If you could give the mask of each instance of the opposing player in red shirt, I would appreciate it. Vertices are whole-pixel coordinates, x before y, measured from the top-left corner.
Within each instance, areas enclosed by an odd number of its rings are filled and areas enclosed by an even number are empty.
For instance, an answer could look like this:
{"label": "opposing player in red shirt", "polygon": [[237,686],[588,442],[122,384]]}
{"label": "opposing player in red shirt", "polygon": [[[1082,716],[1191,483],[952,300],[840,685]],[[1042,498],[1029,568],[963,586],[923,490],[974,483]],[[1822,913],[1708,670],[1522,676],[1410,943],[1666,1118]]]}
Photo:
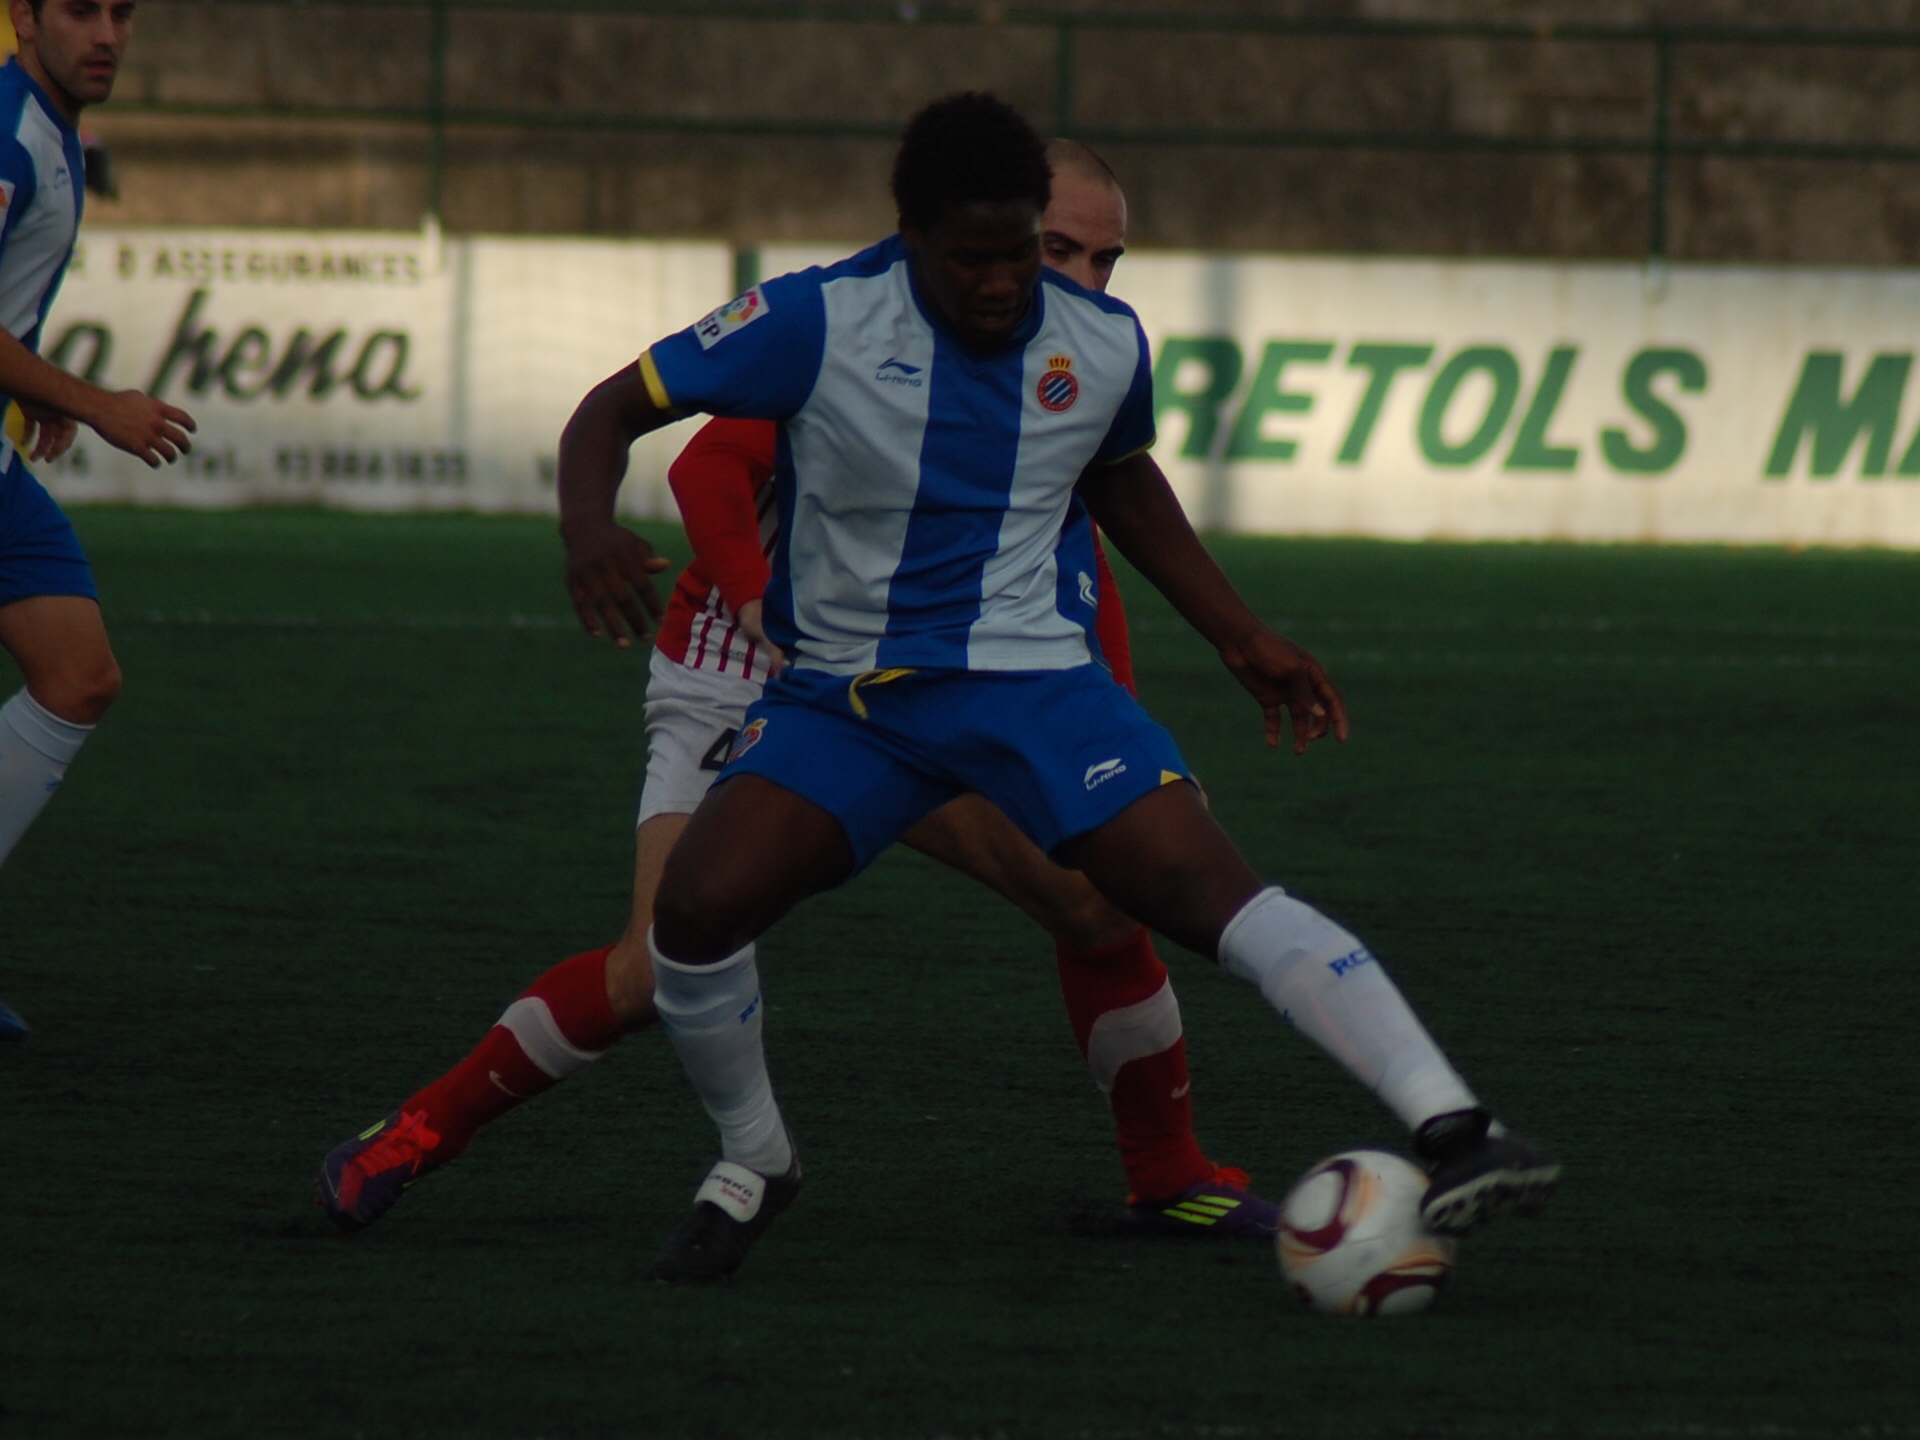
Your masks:
{"label": "opposing player in red shirt", "polygon": [[[665,860],[734,745],[745,710],[784,661],[760,629],[760,613],[778,521],[774,509],[776,427],[772,422],[713,420],[698,433],[669,471],[695,558],[677,580],[651,657],[646,719],[650,755],[639,815],[632,917],[619,943],[563,961],[514,1002],[472,1055],[380,1123],[333,1150],[323,1166],[320,1202],[341,1229],[362,1229],[391,1207],[407,1184],[457,1156],[483,1123],[582,1068],[624,1034],[657,1020],[645,938]],[[988,801],[965,795],[927,816],[903,837],[905,843],[979,880],[1017,905],[1053,936],[1062,992],[1077,1041],[1112,1110],[1129,1187],[1128,1222],[1144,1232],[1272,1236],[1275,1207],[1251,1192],[1245,1172],[1211,1164],[1194,1138],[1182,1025],[1170,981],[1145,929],[1118,911],[1080,874],[1055,865]],[[1110,169],[1089,149],[1064,140],[1049,147],[1055,194],[1044,220],[1045,261],[1088,288],[1104,290],[1125,245],[1126,201]],[[1096,545],[1099,646],[1118,683],[1133,686],[1127,624],[1106,558]]]}

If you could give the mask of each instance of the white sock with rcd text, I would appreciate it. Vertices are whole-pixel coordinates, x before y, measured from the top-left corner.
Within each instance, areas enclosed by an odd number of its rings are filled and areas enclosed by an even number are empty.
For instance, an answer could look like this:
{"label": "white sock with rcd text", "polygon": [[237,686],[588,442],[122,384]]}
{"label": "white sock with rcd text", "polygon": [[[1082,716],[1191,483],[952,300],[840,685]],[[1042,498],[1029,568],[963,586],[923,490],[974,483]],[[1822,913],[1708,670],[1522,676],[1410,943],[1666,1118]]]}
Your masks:
{"label": "white sock with rcd text", "polygon": [[0,863],[4,860],[61,783],[70,763],[94,727],[66,722],[43,707],[23,689],[0,707]]}
{"label": "white sock with rcd text", "polygon": [[767,1074],[762,1045],[762,1006],[754,947],[750,944],[717,964],[693,967],[662,956],[649,929],[648,946],[655,973],[655,1009],[698,1094],[720,1131],[724,1158],[767,1176],[785,1175],[793,1165],[793,1150]]}
{"label": "white sock with rcd text", "polygon": [[1230,973],[1255,985],[1283,1017],[1334,1057],[1388,1105],[1411,1130],[1435,1115],[1473,1107],[1478,1103],[1375,958],[1354,935],[1276,886],[1259,892],[1227,925],[1219,943],[1219,962]]}

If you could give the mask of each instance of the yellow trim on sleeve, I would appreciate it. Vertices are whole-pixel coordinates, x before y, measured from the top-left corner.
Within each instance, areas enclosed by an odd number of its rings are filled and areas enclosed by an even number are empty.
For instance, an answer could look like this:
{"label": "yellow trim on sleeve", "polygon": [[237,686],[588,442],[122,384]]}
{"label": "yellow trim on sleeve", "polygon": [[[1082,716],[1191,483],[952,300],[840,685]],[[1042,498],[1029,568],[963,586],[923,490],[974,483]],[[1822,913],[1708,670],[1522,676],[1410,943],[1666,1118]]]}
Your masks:
{"label": "yellow trim on sleeve", "polygon": [[5,434],[17,447],[25,444],[27,427],[26,419],[17,402],[9,402],[5,413],[4,430]]}
{"label": "yellow trim on sleeve", "polygon": [[665,411],[675,409],[649,349],[641,354],[638,360],[638,368],[651,400],[658,409]]}

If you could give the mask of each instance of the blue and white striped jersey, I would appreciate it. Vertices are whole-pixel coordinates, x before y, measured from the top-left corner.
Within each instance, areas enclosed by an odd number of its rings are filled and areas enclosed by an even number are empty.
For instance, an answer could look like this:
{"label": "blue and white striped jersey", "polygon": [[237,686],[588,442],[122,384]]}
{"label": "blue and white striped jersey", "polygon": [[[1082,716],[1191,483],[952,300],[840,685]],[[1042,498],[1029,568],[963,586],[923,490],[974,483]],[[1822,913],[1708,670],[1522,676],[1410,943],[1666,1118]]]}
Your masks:
{"label": "blue and white striped jersey", "polygon": [[1154,437],[1150,356],[1131,308],[1045,270],[1027,319],[1008,347],[983,356],[969,350],[926,308],[913,285],[905,246],[898,235],[844,261],[768,281],[646,352],[639,365],[656,405],[781,422],[776,479],[781,529],[764,607],[767,631],[797,665],[844,675],[891,667],[1053,671],[1090,663],[1097,597],[1091,529],[1072,491],[1088,463],[1116,461],[1149,446]]}
{"label": "blue and white striped jersey", "polygon": [[[78,230],[84,198],[84,158],[80,136],[14,58],[0,68],[0,324],[31,350],[38,351],[43,324],[64,276]],[[0,411],[8,398],[0,395]]]}

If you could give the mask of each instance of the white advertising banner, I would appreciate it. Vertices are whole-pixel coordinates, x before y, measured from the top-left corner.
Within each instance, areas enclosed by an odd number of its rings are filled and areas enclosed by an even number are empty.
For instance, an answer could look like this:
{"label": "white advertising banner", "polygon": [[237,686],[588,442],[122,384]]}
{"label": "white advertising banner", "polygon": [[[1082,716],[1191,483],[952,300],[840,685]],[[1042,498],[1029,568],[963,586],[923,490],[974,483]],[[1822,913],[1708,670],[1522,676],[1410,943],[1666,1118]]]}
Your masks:
{"label": "white advertising banner", "polygon": [[[67,458],[37,470],[57,498],[217,505],[286,502],[372,508],[552,512],[554,463],[560,429],[585,391],[660,337],[727,299],[733,259],[724,245],[556,240],[440,240],[433,235],[89,229],[49,320],[42,353],[99,385],[145,389],[189,410],[200,425],[191,457],[153,471],[85,431]],[[691,429],[684,422],[637,445],[622,508],[633,514],[671,514],[664,469]]]}
{"label": "white advertising banner", "polygon": [[[1138,308],[1153,346],[1161,461],[1198,522],[1233,531],[1425,537],[1920,545],[1920,399],[1908,399],[1920,307],[1920,273],[1686,266],[1651,273],[1639,266],[1131,254],[1121,263],[1113,290]],[[557,434],[580,395],[655,338],[691,322],[728,296],[733,259],[723,245],[270,232],[208,233],[91,228],[47,329],[46,354],[104,385],[145,387],[195,412],[202,430],[192,459],[154,472],[87,436],[43,477],[59,498],[224,505],[266,502],[550,512]],[[689,429],[684,423],[637,446],[624,507],[633,514],[670,514],[663,472]],[[762,252],[766,275],[836,257],[836,251],[795,247]]]}
{"label": "white advertising banner", "polygon": [[1194,513],[1228,530],[1402,537],[1920,545],[1920,403],[1907,398],[1912,352],[1920,331],[1920,274],[1687,266],[1660,273],[1629,265],[1171,258],[1125,259],[1116,289],[1136,306],[1154,344],[1160,459]]}

